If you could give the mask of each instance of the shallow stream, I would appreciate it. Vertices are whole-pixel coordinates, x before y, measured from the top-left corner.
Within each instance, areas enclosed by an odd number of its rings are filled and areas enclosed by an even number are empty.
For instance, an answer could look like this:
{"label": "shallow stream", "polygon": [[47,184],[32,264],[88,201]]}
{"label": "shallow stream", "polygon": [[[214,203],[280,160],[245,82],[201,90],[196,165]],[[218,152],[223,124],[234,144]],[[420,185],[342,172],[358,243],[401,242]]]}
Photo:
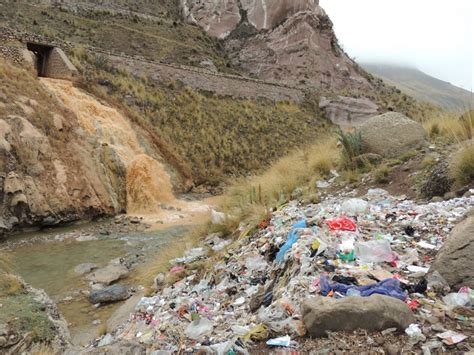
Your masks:
{"label": "shallow stream", "polygon": [[106,266],[112,259],[123,257],[137,263],[127,278],[118,282],[133,287],[138,291],[142,289],[140,275],[149,263],[171,257],[170,249],[175,249],[177,243],[184,243],[185,232],[190,228],[182,225],[151,231],[108,232],[108,235],[103,235],[104,227],[112,221],[53,229],[46,231],[26,233],[12,237],[0,247],[8,249],[15,272],[36,288],[44,289],[56,303],[68,322],[73,341],[76,345],[84,345],[104,331],[107,319],[121,306],[120,302],[96,308],[87,300],[86,292],[91,289],[84,277],[75,273],[74,268],[81,263],[94,263],[99,267]]}

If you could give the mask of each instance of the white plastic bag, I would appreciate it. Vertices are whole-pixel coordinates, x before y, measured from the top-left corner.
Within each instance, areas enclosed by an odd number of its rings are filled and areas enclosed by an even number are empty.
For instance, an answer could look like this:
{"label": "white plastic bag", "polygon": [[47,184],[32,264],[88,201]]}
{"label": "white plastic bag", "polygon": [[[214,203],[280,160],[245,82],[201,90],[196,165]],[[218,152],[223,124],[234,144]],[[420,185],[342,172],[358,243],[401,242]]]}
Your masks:
{"label": "white plastic bag", "polygon": [[355,244],[355,252],[356,256],[361,262],[366,263],[389,262],[393,261],[394,257],[393,253],[391,249],[390,244],[387,240],[373,240],[366,242],[359,242]]}
{"label": "white plastic bag", "polygon": [[369,203],[364,200],[357,198],[354,198],[344,201],[341,207],[343,212],[344,213],[351,216],[356,216],[365,213],[368,209],[368,204]]}
{"label": "white plastic bag", "polygon": [[190,323],[185,330],[185,335],[189,338],[194,340],[198,340],[202,338],[202,337],[211,333],[213,329],[213,323],[209,320],[206,318],[201,318],[198,320],[196,320]]}

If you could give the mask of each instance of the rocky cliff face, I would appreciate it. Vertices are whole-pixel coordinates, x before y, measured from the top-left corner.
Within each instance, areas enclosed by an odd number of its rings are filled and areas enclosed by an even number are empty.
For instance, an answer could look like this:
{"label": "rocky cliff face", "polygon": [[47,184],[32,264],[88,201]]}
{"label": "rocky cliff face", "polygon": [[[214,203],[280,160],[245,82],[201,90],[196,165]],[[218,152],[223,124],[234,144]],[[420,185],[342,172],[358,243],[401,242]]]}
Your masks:
{"label": "rocky cliff face", "polygon": [[354,91],[365,90],[371,86],[357,66],[342,50],[333,31],[332,22],[316,0],[204,0],[200,1],[182,0],[183,15],[188,22],[198,25],[211,35],[225,40],[225,47],[234,65],[239,66],[247,72],[265,80],[278,82],[294,86],[302,86],[317,89],[334,89],[338,90],[349,87]]}
{"label": "rocky cliff face", "polygon": [[48,79],[38,80],[32,70],[12,65],[0,58],[0,157],[0,235],[13,229],[30,226],[49,226],[70,221],[126,211],[134,213],[147,212],[173,196],[170,178],[156,159],[159,155],[146,136],[138,132],[128,120],[113,108],[103,105],[91,96],[73,87],[70,82]]}

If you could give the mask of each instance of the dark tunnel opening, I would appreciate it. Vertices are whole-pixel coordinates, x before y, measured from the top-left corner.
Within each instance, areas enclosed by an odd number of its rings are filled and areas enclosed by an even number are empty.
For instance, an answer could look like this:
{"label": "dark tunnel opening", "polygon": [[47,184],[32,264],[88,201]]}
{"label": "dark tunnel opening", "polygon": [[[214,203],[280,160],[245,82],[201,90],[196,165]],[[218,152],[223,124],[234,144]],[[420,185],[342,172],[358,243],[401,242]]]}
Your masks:
{"label": "dark tunnel opening", "polygon": [[34,53],[36,56],[36,67],[38,76],[42,77],[46,76],[46,72],[47,62],[50,54],[55,47],[47,45],[42,44],[27,42],[27,49]]}

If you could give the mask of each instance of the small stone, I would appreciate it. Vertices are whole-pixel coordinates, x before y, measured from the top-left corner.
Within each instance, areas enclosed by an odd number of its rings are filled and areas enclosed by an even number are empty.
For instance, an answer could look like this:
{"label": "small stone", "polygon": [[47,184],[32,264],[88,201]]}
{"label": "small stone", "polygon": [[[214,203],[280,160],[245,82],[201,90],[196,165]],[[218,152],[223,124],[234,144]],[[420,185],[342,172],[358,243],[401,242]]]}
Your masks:
{"label": "small stone", "polygon": [[82,275],[86,274],[97,268],[97,265],[92,263],[84,263],[78,265],[74,268],[74,272],[77,274]]}
{"label": "small stone", "polygon": [[96,326],[101,324],[101,321],[98,319],[95,320],[91,323]]}

